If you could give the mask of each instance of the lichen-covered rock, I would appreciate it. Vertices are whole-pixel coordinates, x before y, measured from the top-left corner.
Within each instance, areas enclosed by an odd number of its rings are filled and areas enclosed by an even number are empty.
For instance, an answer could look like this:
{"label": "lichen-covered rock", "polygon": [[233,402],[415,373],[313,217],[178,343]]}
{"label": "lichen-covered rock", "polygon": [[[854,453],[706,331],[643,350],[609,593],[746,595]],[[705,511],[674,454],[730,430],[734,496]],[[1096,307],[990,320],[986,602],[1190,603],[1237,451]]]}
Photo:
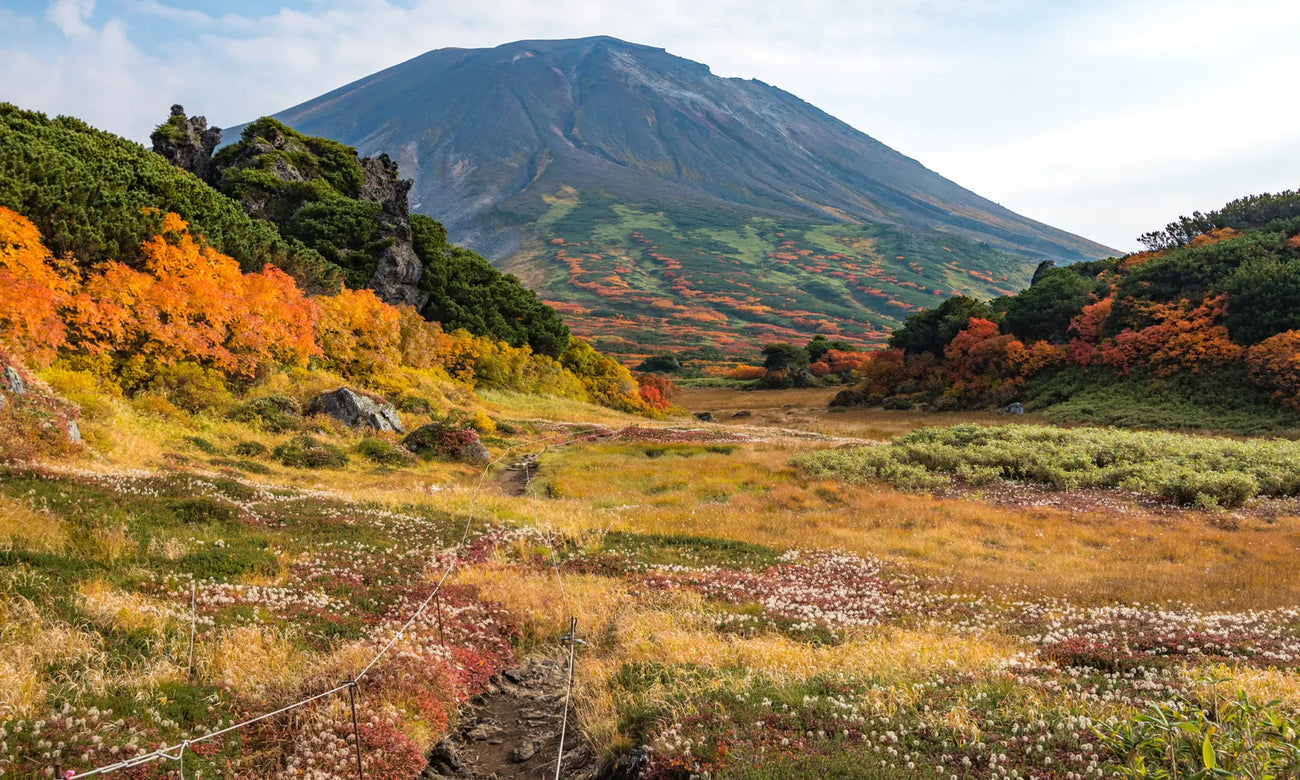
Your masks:
{"label": "lichen-covered rock", "polygon": [[378,431],[402,433],[404,430],[394,406],[346,387],[325,393],[316,398],[308,409],[310,414],[325,414],[352,427],[366,426]]}
{"label": "lichen-covered rock", "polygon": [[21,375],[14,366],[5,364],[3,371],[3,378],[8,392],[18,395],[25,395],[26,391],[26,385]]}
{"label": "lichen-covered rock", "polygon": [[217,127],[208,128],[205,116],[187,118],[183,106],[173,104],[168,120],[158,127],[150,136],[154,151],[176,166],[194,174],[205,182],[212,183],[214,178],[212,154],[221,141],[222,131]]}

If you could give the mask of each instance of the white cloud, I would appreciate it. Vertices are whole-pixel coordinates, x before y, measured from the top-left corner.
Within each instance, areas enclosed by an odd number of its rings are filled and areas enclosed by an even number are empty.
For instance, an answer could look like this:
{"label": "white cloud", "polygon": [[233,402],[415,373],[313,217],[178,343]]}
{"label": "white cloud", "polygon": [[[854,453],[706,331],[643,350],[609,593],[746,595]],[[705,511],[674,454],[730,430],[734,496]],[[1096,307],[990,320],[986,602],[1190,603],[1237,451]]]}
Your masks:
{"label": "white cloud", "polygon": [[1069,5],[1020,0],[875,0],[851,4],[812,0],[797,5],[759,0],[629,0],[620,4],[572,0],[477,0],[474,4],[448,0],[317,0],[302,10],[274,7],[267,13],[199,11],[170,6],[167,0],[121,0],[96,12],[93,0],[55,0],[45,15],[66,36],[0,52],[6,83],[0,97],[44,111],[71,113],[142,142],[173,101],[226,125],[282,109],[437,47],[490,47],[517,39],[569,38],[605,34],[654,46],[709,65],[717,75],[760,79],[797,95],[976,192],[1028,215],[1116,245],[1194,208],[1214,208],[1233,196],[1300,181],[1300,147],[1288,131],[1300,124],[1300,103],[1287,99],[1300,64],[1290,41],[1300,7],[1284,0],[1252,0],[1229,7],[1207,0],[1103,0]]}
{"label": "white cloud", "polygon": [[179,8],[161,3],[156,0],[127,0],[126,5],[132,10],[145,15],[173,21],[183,22],[187,24],[213,24],[218,21],[213,17],[199,10]]}
{"label": "white cloud", "polygon": [[52,0],[46,12],[46,18],[58,27],[66,36],[84,36],[93,30],[87,22],[95,7],[95,0]]}

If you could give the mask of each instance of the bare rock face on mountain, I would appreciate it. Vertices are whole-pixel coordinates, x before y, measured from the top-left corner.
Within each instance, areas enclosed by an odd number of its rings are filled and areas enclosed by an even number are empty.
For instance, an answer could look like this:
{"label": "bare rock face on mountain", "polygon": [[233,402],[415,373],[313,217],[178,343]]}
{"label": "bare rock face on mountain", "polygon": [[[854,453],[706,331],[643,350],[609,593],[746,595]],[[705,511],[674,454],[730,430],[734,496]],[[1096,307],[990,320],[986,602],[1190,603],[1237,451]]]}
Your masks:
{"label": "bare rock face on mountain", "polygon": [[210,184],[213,180],[212,154],[222,139],[222,128],[208,126],[204,116],[186,117],[183,105],[172,105],[169,120],[158,127],[150,137],[154,151],[178,167],[191,172]]}
{"label": "bare rock face on mountain", "polygon": [[412,186],[412,180],[398,178],[398,166],[385,153],[375,158],[360,158],[364,179],[358,196],[360,200],[381,204],[378,233],[382,238],[394,240],[377,261],[375,271],[368,284],[380,298],[389,303],[407,303],[421,310],[429,296],[418,287],[424,266],[413,248],[409,206],[409,193]]}

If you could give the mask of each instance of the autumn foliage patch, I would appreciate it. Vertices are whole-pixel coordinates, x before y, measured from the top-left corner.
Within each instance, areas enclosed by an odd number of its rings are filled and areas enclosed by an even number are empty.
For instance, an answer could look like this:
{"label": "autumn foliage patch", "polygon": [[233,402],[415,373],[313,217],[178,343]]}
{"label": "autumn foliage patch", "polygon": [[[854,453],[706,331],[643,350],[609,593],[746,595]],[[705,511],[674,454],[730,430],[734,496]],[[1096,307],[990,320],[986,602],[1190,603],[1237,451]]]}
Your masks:
{"label": "autumn foliage patch", "polygon": [[[460,330],[448,334],[410,307],[388,305],[369,290],[340,289],[335,295],[308,297],[287,274],[268,264],[261,272],[242,273],[236,261],[214,249],[176,214],[160,215],[161,232],[142,242],[140,268],[109,260],[85,272],[52,256],[32,222],[12,210],[0,208],[0,341],[33,367],[49,366],[57,358],[138,391],[174,374],[218,382],[252,380],[278,368],[314,365],[379,387],[400,387],[407,371],[433,371],[476,386],[571,397],[633,412],[656,414],[668,409],[669,386],[651,383],[645,394],[627,369],[574,338],[559,359]],[[194,411],[212,404],[196,403]]]}
{"label": "autumn foliage patch", "polygon": [[[864,383],[841,397],[840,403],[878,403],[895,396],[941,408],[971,408],[1001,405],[1020,398],[1033,403],[1037,386],[1066,369],[1097,381],[1107,378],[1155,383],[1202,381],[1291,411],[1300,410],[1300,322],[1295,305],[1300,286],[1300,195],[1288,193],[1236,201],[1225,208],[1229,225],[1213,214],[1170,226],[1171,237],[1144,253],[1056,268],[1045,262],[1026,291],[987,302],[958,297],[909,317],[890,339],[890,350],[876,352],[855,370]],[[1040,405],[1049,405],[1062,399],[1045,397]]]}

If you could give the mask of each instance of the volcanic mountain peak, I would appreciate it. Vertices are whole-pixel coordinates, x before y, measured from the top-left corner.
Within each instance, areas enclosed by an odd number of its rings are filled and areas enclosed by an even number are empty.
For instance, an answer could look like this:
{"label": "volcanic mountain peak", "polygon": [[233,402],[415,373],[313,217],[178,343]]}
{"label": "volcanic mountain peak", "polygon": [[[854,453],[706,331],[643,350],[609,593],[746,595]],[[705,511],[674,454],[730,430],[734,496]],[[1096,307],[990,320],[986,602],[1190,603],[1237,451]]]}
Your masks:
{"label": "volcanic mountain peak", "polygon": [[[959,186],[789,93],[758,81],[714,76],[708,67],[658,49],[606,37],[553,41],[520,41],[489,49],[437,49],[274,115],[301,132],[342,141],[369,155],[387,152],[413,180],[412,208],[445,222],[451,239],[481,252],[535,285],[550,300],[592,310],[652,299],[674,306],[720,310],[710,296],[747,306],[721,316],[754,338],[783,338],[795,315],[752,318],[753,307],[800,313],[801,320],[873,341],[908,308],[956,291],[980,295],[1018,288],[1042,259],[1069,262],[1113,253],[1105,247],[1016,214]],[[866,281],[855,270],[815,263],[792,267],[780,285],[819,290],[795,307],[767,299],[771,255],[788,250],[874,270]],[[665,278],[632,236],[673,235],[654,243],[661,249],[681,243]],[[851,247],[878,243],[879,256],[866,256]],[[740,276],[757,289],[722,290]],[[563,245],[583,246],[581,261],[573,261]],[[783,246],[806,238],[817,230],[818,240],[806,246]],[[802,280],[801,274],[823,274],[840,273],[832,279]],[[594,329],[607,334],[619,327],[608,321]]]}

